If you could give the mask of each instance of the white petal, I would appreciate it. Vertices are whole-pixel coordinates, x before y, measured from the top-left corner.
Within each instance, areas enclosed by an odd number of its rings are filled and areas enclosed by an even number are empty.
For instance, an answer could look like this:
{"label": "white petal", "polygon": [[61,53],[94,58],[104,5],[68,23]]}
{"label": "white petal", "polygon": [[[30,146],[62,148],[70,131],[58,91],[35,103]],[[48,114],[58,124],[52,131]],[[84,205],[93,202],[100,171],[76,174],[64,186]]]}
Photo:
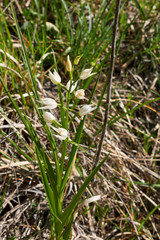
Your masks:
{"label": "white petal", "polygon": [[67,90],[69,91],[70,88],[70,92],[71,93],[76,89],[78,81],[73,84],[72,83],[71,90],[70,87],[71,81],[72,80],[69,80],[66,85]]}
{"label": "white petal", "polygon": [[85,69],[81,72],[80,77],[80,79],[84,80],[93,75],[97,73],[91,73],[93,69],[93,67],[92,67],[88,69]]}
{"label": "white petal", "polygon": [[79,111],[79,115],[82,116],[83,116],[92,111],[96,109],[96,105],[94,108],[93,105],[93,104],[89,105],[86,105],[82,106],[80,110]]}
{"label": "white petal", "polygon": [[50,72],[52,71],[49,71],[49,76],[52,82],[57,85],[57,84],[61,82],[61,78],[59,74],[57,72],[55,68],[53,73]]}
{"label": "white petal", "polygon": [[68,136],[68,131],[64,128],[56,128],[52,126],[52,127],[54,130],[55,131],[60,135],[56,135],[54,136],[61,140],[65,140]]}
{"label": "white petal", "polygon": [[50,98],[42,98],[44,99],[40,99],[42,100],[38,102],[43,103],[41,104],[45,105],[45,107],[41,107],[38,109],[55,109],[57,107],[57,103],[54,99]]}
{"label": "white petal", "polygon": [[60,140],[64,140],[67,139],[59,135],[53,135]]}
{"label": "white petal", "polygon": [[76,97],[79,99],[84,99],[85,97],[85,90],[84,89],[80,89],[78,90],[73,94],[75,94],[75,98]]}
{"label": "white petal", "polygon": [[47,123],[52,123],[56,118],[49,112],[44,112],[43,115],[44,121]]}

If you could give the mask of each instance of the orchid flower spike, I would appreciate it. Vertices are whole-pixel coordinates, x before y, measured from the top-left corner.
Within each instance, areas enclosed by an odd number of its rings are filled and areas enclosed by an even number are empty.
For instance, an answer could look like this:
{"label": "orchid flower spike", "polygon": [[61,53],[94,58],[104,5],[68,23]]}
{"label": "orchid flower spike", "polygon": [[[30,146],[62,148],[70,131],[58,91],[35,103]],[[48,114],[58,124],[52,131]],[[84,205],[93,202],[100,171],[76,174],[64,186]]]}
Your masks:
{"label": "orchid flower spike", "polygon": [[66,70],[70,72],[72,71],[72,66],[69,55],[67,56],[66,69]]}
{"label": "orchid flower spike", "polygon": [[44,112],[42,116],[43,116],[44,120],[46,123],[51,123],[49,124],[53,123],[53,120],[54,122],[56,118],[49,112]]}
{"label": "orchid flower spike", "polygon": [[85,97],[85,90],[84,89],[80,89],[76,91],[75,90],[74,94],[76,98],[80,99],[84,99]]}
{"label": "orchid flower spike", "polygon": [[85,105],[80,108],[79,113],[80,116],[83,116],[87,114],[96,109],[96,106],[93,107],[93,104],[89,104],[91,105]]}
{"label": "orchid flower spike", "polygon": [[88,69],[84,69],[81,73],[80,76],[80,79],[84,80],[90,77],[91,77],[91,76],[96,74],[96,71],[95,73],[91,73],[93,69],[93,67],[92,67]]}
{"label": "orchid flower spike", "polygon": [[51,110],[56,108],[57,107],[57,103],[54,99],[50,98],[45,98],[41,99],[41,101],[38,101],[41,103],[46,106],[42,107],[38,108],[40,109],[50,109]]}
{"label": "orchid flower spike", "polygon": [[53,73],[52,74],[49,70],[49,77],[52,82],[57,85],[61,82],[61,78],[59,74],[57,72],[55,68]]}

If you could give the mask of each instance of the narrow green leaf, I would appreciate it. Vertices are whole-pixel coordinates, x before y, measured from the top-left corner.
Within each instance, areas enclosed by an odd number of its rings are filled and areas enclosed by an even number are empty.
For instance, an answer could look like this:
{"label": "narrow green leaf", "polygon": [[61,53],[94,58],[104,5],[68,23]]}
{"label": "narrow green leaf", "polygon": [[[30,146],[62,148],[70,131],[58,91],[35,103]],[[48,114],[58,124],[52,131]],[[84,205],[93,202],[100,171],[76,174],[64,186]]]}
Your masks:
{"label": "narrow green leaf", "polygon": [[82,195],[95,175],[101,167],[108,157],[110,155],[108,154],[99,164],[90,174],[86,179],[81,187],[78,191],[78,192],[73,198],[66,209],[65,210],[61,217],[62,223],[62,224],[61,228],[63,229],[69,219],[75,208],[78,203],[78,202],[82,196]]}
{"label": "narrow green leaf", "polygon": [[13,176],[14,175],[11,175],[8,181],[8,183],[7,183],[5,188],[1,196],[0,203],[0,211],[1,211],[3,203],[4,198],[8,187],[10,183]]}
{"label": "narrow green leaf", "polygon": [[141,6],[137,0],[133,0],[133,2],[134,2],[136,7],[138,8],[140,13],[141,13],[143,17],[145,17],[145,13]]}
{"label": "narrow green leaf", "polygon": [[71,38],[73,39],[73,26],[70,14],[69,10],[65,1],[66,0],[61,0],[62,3],[64,7],[67,14],[67,16],[69,21],[71,34]]}
{"label": "narrow green leaf", "polygon": [[36,146],[36,153],[38,161],[39,167],[41,174],[42,179],[44,187],[47,197],[51,213],[61,224],[61,221],[57,215],[58,211],[57,206],[57,197],[59,196],[54,195],[48,181],[47,176],[45,172],[44,168],[41,162],[40,156],[39,155],[39,151]]}
{"label": "narrow green leaf", "polygon": [[39,98],[37,90],[36,82],[34,78],[33,77],[33,76],[30,65],[27,54],[24,43],[22,37],[22,36],[18,22],[15,11],[13,5],[12,1],[11,3],[11,8],[12,12],[16,27],[18,35],[19,38],[21,43],[24,57],[25,61],[25,63],[27,66],[28,72],[31,79],[34,91],[35,96],[38,101],[39,99]]}
{"label": "narrow green leaf", "polygon": [[139,227],[138,230],[139,232],[141,229],[151,216],[160,206],[160,204],[158,204],[147,216],[143,221]]}

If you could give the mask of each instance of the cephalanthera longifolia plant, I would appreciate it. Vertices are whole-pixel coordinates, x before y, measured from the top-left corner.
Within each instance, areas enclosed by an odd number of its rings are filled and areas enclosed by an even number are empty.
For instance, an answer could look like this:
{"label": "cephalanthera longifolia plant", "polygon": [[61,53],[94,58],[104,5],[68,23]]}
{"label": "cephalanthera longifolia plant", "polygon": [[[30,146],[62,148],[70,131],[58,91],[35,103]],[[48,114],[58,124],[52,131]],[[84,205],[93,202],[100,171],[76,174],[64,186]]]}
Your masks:
{"label": "cephalanthera longifolia plant", "polygon": [[[68,54],[66,64],[66,73],[69,80],[66,85],[63,82],[55,62],[56,69],[48,72],[48,76],[53,84],[57,85],[59,101],[52,98],[44,97],[40,96],[37,87],[37,77],[33,76],[19,27],[13,7],[12,6],[12,11],[17,30],[18,35],[21,42],[25,64],[27,67],[31,82],[30,86],[26,80],[25,82],[29,91],[27,93],[34,108],[36,111],[50,145],[50,155],[47,154],[46,150],[33,125],[33,120],[27,115],[28,107],[25,103],[23,109],[20,109],[18,103],[14,99],[2,78],[0,78],[2,84],[15,110],[18,114],[25,127],[33,143],[33,158],[29,155],[15,143],[11,139],[7,138],[14,146],[20,154],[24,156],[28,161],[36,160],[38,163],[42,180],[46,194],[50,210],[51,228],[51,239],[69,239],[75,211],[85,190],[106,159],[107,157],[96,167],[94,169],[85,180],[66,208],[63,207],[64,200],[74,165],[78,148],[80,147],[80,142],[83,130],[86,115],[95,110],[96,106],[92,102],[93,93],[88,102],[85,98],[85,90],[79,86],[83,86],[82,82],[96,74],[92,67],[87,69],[82,70],[78,78],[77,76],[78,68],[75,75],[75,70],[80,60],[80,56],[77,57],[72,64]],[[71,131],[71,124],[78,117],[79,119],[79,123],[73,134]],[[95,196],[89,201],[94,201],[99,199],[99,197]],[[21,94],[22,102],[24,102],[23,94]],[[80,99],[84,104],[79,104]],[[2,135],[6,136],[5,133],[1,131]],[[20,87],[16,86],[21,92]],[[54,116],[55,110],[57,114]]]}
{"label": "cephalanthera longifolia plant", "polygon": [[[43,106],[38,109],[43,109],[42,116],[42,125],[43,123],[43,119],[46,127],[50,133],[52,138],[56,138],[61,141],[57,146],[55,139],[52,142],[52,151],[54,155],[55,168],[49,169],[48,168],[52,167],[47,164],[40,158],[39,163],[41,174],[44,186],[47,196],[50,208],[51,213],[52,225],[52,236],[56,236],[57,239],[68,239],[70,234],[74,211],[85,189],[89,183],[100,167],[102,163],[93,171],[85,181],[66,209],[63,209],[63,201],[73,165],[74,165],[75,159],[83,129],[86,114],[90,113],[92,111],[97,107],[92,104],[85,104],[79,107],[78,111],[74,111],[74,107],[78,108],[75,104],[70,104],[79,99],[85,99],[85,93],[84,89],[78,89],[80,85],[80,81],[82,81],[95,74],[96,73],[92,73],[92,68],[83,70],[79,78],[75,81],[73,67],[68,55],[66,65],[66,69],[68,72],[70,80],[64,86],[58,73],[55,68],[53,73],[49,71],[49,77],[52,82],[57,85],[59,96],[59,104],[54,99],[48,98],[43,98],[39,101]],[[74,140],[71,139],[73,135],[71,134],[70,130],[70,126],[75,117],[78,116],[81,120],[75,135]],[[60,108],[60,120],[56,119],[56,118],[49,110],[55,109]],[[72,144],[71,151],[68,152],[68,143]],[[62,96],[62,92],[66,94],[63,94],[64,98]],[[68,157],[68,160],[65,158]]]}
{"label": "cephalanthera longifolia plant", "polygon": [[[31,121],[25,112],[21,112],[16,102],[12,97],[8,89],[1,78],[1,81],[13,105],[20,117],[33,142],[42,180],[48,201],[51,219],[51,239],[69,239],[71,232],[71,228],[74,216],[74,212],[78,205],[82,195],[89,184],[102,165],[106,158],[95,168],[85,180],[76,195],[75,194],[67,207],[63,210],[63,203],[69,181],[75,161],[76,156],[83,130],[86,114],[88,114],[96,108],[96,105],[90,103],[81,105],[77,104],[79,100],[85,99],[85,90],[80,88],[80,83],[86,79],[96,74],[97,73],[92,73],[93,68],[84,69],[77,80],[74,77],[74,67],[78,63],[76,58],[73,67],[68,55],[66,63],[66,70],[70,80],[64,85],[59,74],[55,68],[53,72],[49,71],[49,77],[52,82],[57,85],[59,98],[59,103],[52,98],[41,98],[37,95],[38,99],[34,98],[28,91],[30,98],[48,137],[48,142],[49,140],[53,165],[51,162],[33,126]],[[70,126],[76,117],[79,117],[80,122],[76,130],[75,134],[71,134]],[[56,118],[52,112],[53,110],[59,112],[59,117]],[[94,201],[100,199],[94,196],[94,197],[88,201]],[[36,86],[36,82],[34,82],[34,86]],[[35,90],[33,86],[33,94]]]}

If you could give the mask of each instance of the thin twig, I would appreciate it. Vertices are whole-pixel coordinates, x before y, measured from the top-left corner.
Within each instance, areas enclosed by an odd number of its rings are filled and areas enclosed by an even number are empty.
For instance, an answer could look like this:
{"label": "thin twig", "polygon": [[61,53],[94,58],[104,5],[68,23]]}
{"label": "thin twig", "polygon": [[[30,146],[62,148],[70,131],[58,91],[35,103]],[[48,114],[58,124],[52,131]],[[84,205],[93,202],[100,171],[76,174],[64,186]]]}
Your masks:
{"label": "thin twig", "polygon": [[111,60],[111,66],[109,78],[108,83],[107,94],[106,103],[105,116],[103,125],[101,138],[100,140],[98,149],[94,164],[94,167],[96,167],[97,163],[98,163],[101,152],[102,147],[106,130],[107,125],[108,121],[109,110],[110,104],[111,93],[112,83],[113,71],[114,73],[115,58],[116,40],[116,34],[118,26],[119,13],[121,0],[116,0],[116,6],[115,21],[113,31],[112,45]]}

